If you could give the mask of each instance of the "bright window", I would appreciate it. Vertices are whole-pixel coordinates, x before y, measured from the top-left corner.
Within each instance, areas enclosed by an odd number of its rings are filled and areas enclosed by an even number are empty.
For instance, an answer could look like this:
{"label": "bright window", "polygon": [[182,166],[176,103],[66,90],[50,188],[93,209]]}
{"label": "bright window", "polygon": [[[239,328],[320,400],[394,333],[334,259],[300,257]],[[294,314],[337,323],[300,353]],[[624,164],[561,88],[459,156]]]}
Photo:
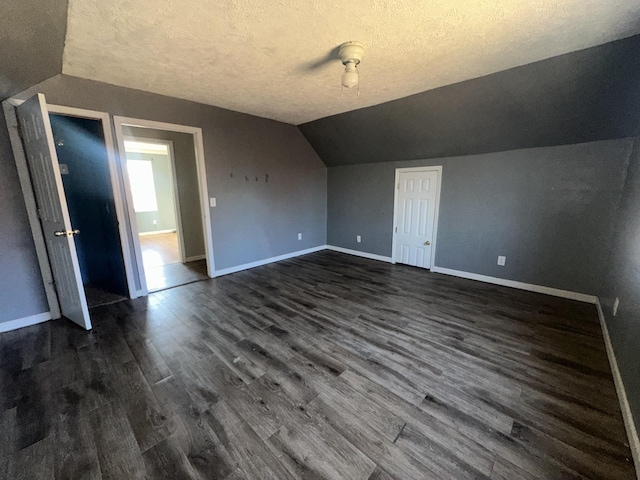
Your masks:
{"label": "bright window", "polygon": [[134,208],[135,212],[153,212],[158,210],[156,193],[154,181],[152,161],[148,160],[127,160],[127,167],[131,188],[133,199]]}

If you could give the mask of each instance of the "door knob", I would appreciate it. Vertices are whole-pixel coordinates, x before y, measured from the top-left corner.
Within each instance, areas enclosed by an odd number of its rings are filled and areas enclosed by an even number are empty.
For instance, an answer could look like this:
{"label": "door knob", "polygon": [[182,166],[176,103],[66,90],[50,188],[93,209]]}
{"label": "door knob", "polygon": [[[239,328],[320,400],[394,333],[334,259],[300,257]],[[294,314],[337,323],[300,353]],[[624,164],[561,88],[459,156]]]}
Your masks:
{"label": "door knob", "polygon": [[431,242],[430,241],[426,241],[425,240],[424,245],[427,246],[431,245]]}
{"label": "door knob", "polygon": [[78,229],[68,231],[64,230],[54,231],[54,235],[57,237],[68,236],[70,237],[74,235],[78,235],[81,231]]}

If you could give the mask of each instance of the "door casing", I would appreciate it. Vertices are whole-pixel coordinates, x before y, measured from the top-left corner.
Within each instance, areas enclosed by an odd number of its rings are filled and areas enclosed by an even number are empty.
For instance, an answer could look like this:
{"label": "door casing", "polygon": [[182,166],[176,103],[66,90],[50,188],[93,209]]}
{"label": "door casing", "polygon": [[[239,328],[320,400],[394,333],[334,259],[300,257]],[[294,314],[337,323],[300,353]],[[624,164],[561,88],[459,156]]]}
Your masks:
{"label": "door casing", "polygon": [[135,296],[144,296],[148,294],[140,244],[138,236],[138,229],[133,206],[133,202],[127,170],[123,167],[126,163],[126,154],[124,146],[125,135],[122,126],[128,126],[191,134],[193,138],[196,155],[196,162],[204,237],[205,237],[205,251],[208,277],[215,278],[215,266],[210,215],[209,198],[202,129],[198,127],[188,126],[120,116],[114,116],[115,133],[120,157],[121,172],[123,176],[124,190],[128,210],[129,228],[134,242],[135,258],[140,284]]}
{"label": "door casing", "polygon": [[128,290],[130,298],[135,298],[135,271],[133,267],[130,244],[130,235],[127,226],[128,222],[126,217],[122,184],[121,168],[118,164],[118,158],[111,125],[109,113],[56,105],[48,105],[48,109],[50,113],[75,117],[99,120],[101,121],[107,154],[111,185],[113,194],[121,246],[122,251]]}

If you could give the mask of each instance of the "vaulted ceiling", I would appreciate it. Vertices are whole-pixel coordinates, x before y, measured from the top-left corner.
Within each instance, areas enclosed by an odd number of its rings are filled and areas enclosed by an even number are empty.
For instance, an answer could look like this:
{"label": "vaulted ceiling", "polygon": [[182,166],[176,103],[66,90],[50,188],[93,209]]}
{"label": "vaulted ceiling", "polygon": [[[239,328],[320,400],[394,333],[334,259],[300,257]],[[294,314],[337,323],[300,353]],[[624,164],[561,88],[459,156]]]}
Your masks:
{"label": "vaulted ceiling", "polygon": [[299,126],[299,128],[327,166],[445,157],[606,140],[640,135],[640,35],[631,37],[428,91],[382,104],[316,120]]}
{"label": "vaulted ceiling", "polygon": [[[636,0],[352,0],[348,2],[331,0],[192,0],[188,2],[176,0],[69,0],[67,29],[62,73],[191,100],[296,124],[376,104],[640,33],[640,3]],[[341,98],[340,76],[343,69],[334,48],[351,39],[365,44],[365,56],[360,68],[361,88],[359,97],[350,90]]]}
{"label": "vaulted ceiling", "polygon": [[[20,0],[0,3],[0,97],[5,97],[60,73],[176,97],[297,124],[382,103],[640,33],[640,2],[633,0],[355,0],[340,3],[334,0],[281,0],[269,3],[263,0],[193,0],[186,2],[175,0],[68,0],[46,0]],[[335,48],[347,40],[358,40],[365,44],[365,56],[360,68],[361,88],[359,96],[348,90],[342,98],[340,83],[342,68]]]}

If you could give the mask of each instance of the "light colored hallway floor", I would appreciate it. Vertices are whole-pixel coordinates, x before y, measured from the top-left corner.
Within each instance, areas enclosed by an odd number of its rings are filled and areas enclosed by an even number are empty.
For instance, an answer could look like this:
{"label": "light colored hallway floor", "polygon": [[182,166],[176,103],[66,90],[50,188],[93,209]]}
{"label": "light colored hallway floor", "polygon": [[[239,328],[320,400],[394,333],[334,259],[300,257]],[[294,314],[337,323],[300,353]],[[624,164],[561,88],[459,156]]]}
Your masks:
{"label": "light colored hallway floor", "polygon": [[207,279],[207,268],[205,259],[184,264],[180,262],[180,256],[176,232],[163,234],[145,235],[140,236],[140,240],[147,283],[147,287],[150,292],[161,290],[201,280]]}
{"label": "light colored hallway floor", "polygon": [[170,233],[147,235],[140,235],[140,241],[145,271],[149,268],[161,266],[180,262],[180,256],[178,243],[177,232]]}

